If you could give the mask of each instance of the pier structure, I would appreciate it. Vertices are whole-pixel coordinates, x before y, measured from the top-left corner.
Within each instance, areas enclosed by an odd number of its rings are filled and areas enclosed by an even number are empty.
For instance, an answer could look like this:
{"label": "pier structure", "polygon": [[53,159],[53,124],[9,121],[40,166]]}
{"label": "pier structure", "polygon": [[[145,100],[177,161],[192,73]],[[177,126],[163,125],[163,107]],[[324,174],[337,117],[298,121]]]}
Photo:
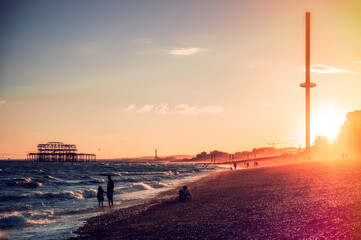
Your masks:
{"label": "pier structure", "polygon": [[27,161],[44,162],[96,162],[96,154],[77,153],[76,145],[72,144],[65,144],[61,142],[49,142],[45,144],[38,144],[38,153],[28,153],[26,159]]}
{"label": "pier structure", "polygon": [[306,92],[306,153],[307,157],[309,157],[310,149],[310,89],[316,86],[316,84],[311,82],[310,79],[310,12],[306,12],[306,63],[305,71],[306,75],[306,80],[305,82],[300,84],[300,87],[305,88]]}

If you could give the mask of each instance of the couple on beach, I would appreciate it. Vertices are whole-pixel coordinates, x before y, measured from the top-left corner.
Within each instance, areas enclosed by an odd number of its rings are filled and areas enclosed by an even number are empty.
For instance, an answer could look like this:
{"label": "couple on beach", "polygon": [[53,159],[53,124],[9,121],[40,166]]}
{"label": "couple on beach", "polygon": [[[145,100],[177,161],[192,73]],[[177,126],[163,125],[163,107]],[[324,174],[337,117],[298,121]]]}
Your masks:
{"label": "couple on beach", "polygon": [[107,191],[104,191],[102,187],[100,185],[98,188],[97,197],[99,204],[99,208],[101,204],[103,208],[103,204],[104,198],[103,193],[105,193],[107,194],[108,204],[109,206],[113,206],[113,198],[114,184],[113,180],[112,180],[110,175],[108,175],[108,178]]}
{"label": "couple on beach", "polygon": [[182,186],[184,187],[179,190],[179,194],[178,201],[182,201],[181,202],[188,200],[193,200],[193,197],[188,189],[188,187],[186,186]]}

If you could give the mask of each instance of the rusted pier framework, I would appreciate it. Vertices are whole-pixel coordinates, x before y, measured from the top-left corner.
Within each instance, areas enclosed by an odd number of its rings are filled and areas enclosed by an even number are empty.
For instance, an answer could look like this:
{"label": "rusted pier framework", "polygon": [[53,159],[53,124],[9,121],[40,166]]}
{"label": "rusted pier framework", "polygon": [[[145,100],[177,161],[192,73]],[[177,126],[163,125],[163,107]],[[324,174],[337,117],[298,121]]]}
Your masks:
{"label": "rusted pier framework", "polygon": [[72,144],[65,144],[61,142],[49,142],[45,144],[38,144],[38,153],[27,153],[27,161],[46,162],[92,162],[96,161],[96,155],[94,154],[77,153],[76,145]]}

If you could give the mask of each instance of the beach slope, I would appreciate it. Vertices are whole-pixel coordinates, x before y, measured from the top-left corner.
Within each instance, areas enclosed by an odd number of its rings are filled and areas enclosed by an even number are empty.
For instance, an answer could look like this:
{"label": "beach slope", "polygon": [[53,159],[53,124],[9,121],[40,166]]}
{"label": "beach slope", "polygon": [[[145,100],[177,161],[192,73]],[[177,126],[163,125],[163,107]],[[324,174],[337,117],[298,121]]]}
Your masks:
{"label": "beach slope", "polygon": [[[361,239],[361,166],[358,162],[341,163],[321,162],[290,165],[275,167],[257,168],[217,173],[210,175],[188,186],[194,197],[194,201],[169,203],[164,202],[137,206],[130,208],[117,210],[111,213],[90,219],[83,227],[77,230],[79,236],[75,239],[298,239],[302,238],[323,239]],[[174,197],[178,193],[174,190]]]}

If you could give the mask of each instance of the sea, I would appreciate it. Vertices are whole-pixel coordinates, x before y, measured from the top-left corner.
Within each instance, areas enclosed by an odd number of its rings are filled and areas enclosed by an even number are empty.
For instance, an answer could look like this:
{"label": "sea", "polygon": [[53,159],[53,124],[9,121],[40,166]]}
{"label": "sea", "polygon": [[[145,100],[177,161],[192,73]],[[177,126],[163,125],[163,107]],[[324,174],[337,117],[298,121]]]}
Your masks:
{"label": "sea", "polygon": [[[73,232],[89,218],[117,208],[122,208],[144,203],[157,196],[160,192],[172,189],[187,184],[213,172],[224,170],[222,166],[204,164],[121,162],[106,161],[102,162],[81,162],[76,163],[42,162],[8,161],[0,161],[0,239],[14,239],[18,240],[29,239],[64,239],[75,236]],[[107,175],[111,175],[115,185],[114,192],[114,207],[109,209],[106,196],[105,195],[104,207],[99,207],[96,195],[98,186],[102,186],[106,192]]]}

